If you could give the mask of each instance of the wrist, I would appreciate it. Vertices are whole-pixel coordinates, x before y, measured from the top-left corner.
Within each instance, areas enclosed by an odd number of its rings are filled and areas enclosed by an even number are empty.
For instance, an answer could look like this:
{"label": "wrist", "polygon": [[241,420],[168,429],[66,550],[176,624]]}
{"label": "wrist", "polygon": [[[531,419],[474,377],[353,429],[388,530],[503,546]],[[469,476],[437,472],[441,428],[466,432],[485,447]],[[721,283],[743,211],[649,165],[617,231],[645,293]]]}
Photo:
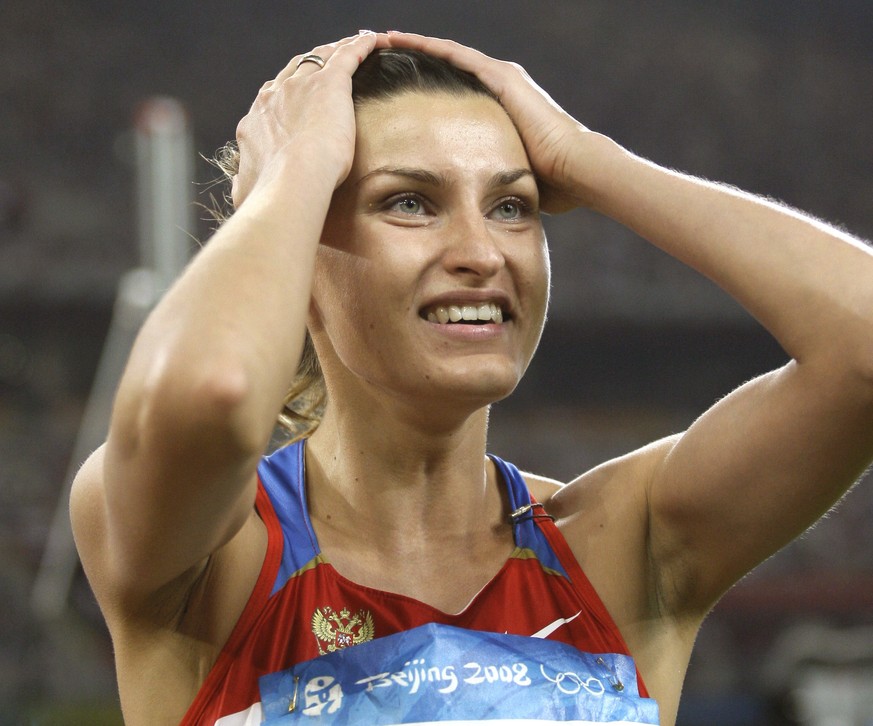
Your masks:
{"label": "wrist", "polygon": [[579,205],[597,212],[603,213],[610,194],[610,187],[617,169],[617,165],[630,156],[629,152],[605,135],[582,128],[569,163],[570,192]]}
{"label": "wrist", "polygon": [[262,170],[250,191],[238,208],[242,212],[259,216],[268,214],[277,218],[308,216],[314,214],[323,220],[328,208],[337,183],[336,176],[326,173],[325,164],[300,153],[295,149],[289,149],[286,153],[274,155]]}

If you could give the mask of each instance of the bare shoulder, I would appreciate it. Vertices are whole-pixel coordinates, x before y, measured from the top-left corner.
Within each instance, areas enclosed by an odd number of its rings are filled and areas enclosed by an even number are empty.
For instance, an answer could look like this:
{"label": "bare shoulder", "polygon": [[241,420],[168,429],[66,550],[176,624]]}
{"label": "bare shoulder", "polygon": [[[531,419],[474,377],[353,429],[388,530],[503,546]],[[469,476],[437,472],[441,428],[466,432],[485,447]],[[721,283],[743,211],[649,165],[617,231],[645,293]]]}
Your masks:
{"label": "bare shoulder", "polygon": [[619,497],[623,498],[634,497],[634,490],[643,495],[653,473],[671,450],[682,434],[676,434],[658,440],[624,455],[602,463],[584,472],[566,484],[546,477],[524,473],[524,476],[535,497],[545,505],[551,515],[560,520],[567,519],[589,509],[595,502],[601,502],[606,498]]}
{"label": "bare shoulder", "polygon": [[542,477],[530,477],[528,481],[535,496],[554,519],[577,561],[618,623],[652,617],[653,594],[657,592],[656,569],[653,565],[649,543],[650,529],[650,486],[656,473],[679,439],[678,435],[658,440],[627,454],[600,464],[564,485]]}
{"label": "bare shoulder", "polygon": [[541,500],[568,544],[575,559],[622,634],[650,692],[658,701],[665,715],[675,712],[681,686],[681,675],[687,666],[698,622],[677,622],[665,614],[659,603],[660,575],[652,560],[648,538],[650,533],[650,485],[654,476],[681,436],[677,435],[662,439],[591,469],[565,485],[538,477],[529,478],[532,491],[551,492],[550,496]]}
{"label": "bare shoulder", "polygon": [[532,496],[539,502],[544,504],[551,500],[552,497],[564,488],[565,484],[557,480],[528,472],[521,472],[523,478]]}

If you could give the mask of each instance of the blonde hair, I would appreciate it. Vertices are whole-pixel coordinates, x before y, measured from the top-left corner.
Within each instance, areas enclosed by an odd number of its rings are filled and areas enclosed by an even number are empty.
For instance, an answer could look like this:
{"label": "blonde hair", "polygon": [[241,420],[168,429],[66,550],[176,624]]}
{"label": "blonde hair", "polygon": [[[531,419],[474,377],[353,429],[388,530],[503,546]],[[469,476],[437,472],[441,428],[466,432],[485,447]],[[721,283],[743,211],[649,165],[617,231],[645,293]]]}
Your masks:
{"label": "blonde hair", "polygon": [[302,356],[294,379],[285,396],[282,409],[278,417],[278,424],[288,437],[287,444],[310,436],[319,425],[327,402],[326,386],[316,351],[307,331],[305,338]]}

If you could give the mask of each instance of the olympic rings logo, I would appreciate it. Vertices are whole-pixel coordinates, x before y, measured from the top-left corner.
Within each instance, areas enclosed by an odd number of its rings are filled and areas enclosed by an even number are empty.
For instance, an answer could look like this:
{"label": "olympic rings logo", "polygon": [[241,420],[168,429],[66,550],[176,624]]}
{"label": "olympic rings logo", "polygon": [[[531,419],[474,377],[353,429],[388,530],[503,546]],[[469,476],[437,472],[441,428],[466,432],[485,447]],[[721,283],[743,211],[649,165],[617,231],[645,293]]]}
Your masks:
{"label": "olympic rings logo", "polygon": [[602,696],[606,690],[603,682],[593,676],[585,679],[573,672],[557,672],[553,678],[547,674],[541,663],[540,668],[541,673],[545,679],[555,684],[556,688],[562,693],[566,695],[576,695],[583,689],[593,696]]}

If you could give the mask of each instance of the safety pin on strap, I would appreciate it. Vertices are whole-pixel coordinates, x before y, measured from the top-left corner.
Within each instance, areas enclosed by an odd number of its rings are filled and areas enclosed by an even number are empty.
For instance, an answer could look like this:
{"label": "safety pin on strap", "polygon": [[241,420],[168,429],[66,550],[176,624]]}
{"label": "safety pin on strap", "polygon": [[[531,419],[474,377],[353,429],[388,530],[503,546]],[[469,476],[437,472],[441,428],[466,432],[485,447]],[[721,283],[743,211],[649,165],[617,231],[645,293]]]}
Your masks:
{"label": "safety pin on strap", "polygon": [[[509,516],[509,520],[512,525],[516,525],[529,520],[546,518],[554,521],[555,517],[544,512],[544,505],[538,502],[534,502],[522,506],[513,511]],[[543,511],[539,513],[533,513],[538,508]]]}

